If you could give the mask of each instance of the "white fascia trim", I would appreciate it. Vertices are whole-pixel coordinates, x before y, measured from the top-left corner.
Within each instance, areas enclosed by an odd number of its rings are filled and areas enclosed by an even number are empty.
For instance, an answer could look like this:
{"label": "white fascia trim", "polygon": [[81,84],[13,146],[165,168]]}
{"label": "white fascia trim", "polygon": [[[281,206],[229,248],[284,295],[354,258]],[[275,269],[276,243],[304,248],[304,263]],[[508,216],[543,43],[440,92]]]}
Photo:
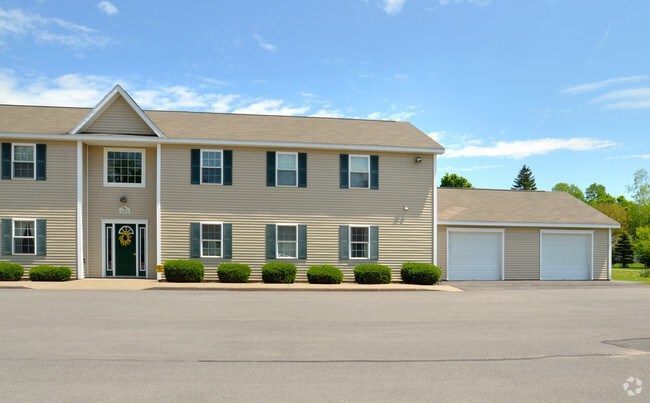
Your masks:
{"label": "white fascia trim", "polygon": [[84,262],[83,253],[84,249],[83,240],[83,164],[83,144],[81,141],[77,141],[77,173],[76,178],[77,190],[76,211],[77,255],[77,279],[84,279]]}
{"label": "white fascia trim", "polygon": [[99,140],[104,141],[111,141],[145,143],[179,144],[192,145],[225,146],[258,147],[291,148],[341,150],[372,151],[401,152],[409,153],[444,154],[444,149],[402,147],[363,145],[334,144],[312,143],[284,142],[275,142],[231,140],[194,139],[160,138],[148,136],[113,135],[107,136],[108,135],[50,134],[20,133],[12,133],[0,132],[0,138],[25,138],[39,140],[50,140],[63,141],[72,140],[95,141]]}
{"label": "white fascia trim", "polygon": [[158,137],[165,137],[161,130],[156,126],[131,97],[118,83],[68,134],[77,134],[87,129],[120,95],[147,125]]}
{"label": "white fascia trim", "polygon": [[600,229],[611,229],[620,228],[620,225],[598,224],[589,224],[569,223],[565,224],[561,223],[519,223],[497,222],[480,222],[458,221],[439,221],[437,225],[444,225],[481,226],[485,226],[489,227],[493,226],[506,227],[535,227],[558,228],[577,228]]}

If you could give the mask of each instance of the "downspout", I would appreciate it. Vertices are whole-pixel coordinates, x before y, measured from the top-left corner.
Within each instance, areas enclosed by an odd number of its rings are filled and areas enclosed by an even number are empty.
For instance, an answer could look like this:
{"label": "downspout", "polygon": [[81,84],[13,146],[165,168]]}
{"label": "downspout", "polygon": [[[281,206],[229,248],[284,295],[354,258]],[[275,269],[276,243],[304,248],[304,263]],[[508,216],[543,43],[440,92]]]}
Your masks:
{"label": "downspout", "polygon": [[[162,229],[161,220],[161,165],[162,157],[161,155],[162,147],[161,143],[157,143],[157,156],[156,161],[157,165],[156,172],[156,265],[162,265],[161,246],[161,227]],[[156,277],[159,282],[162,278],[162,273],[156,271]]]}

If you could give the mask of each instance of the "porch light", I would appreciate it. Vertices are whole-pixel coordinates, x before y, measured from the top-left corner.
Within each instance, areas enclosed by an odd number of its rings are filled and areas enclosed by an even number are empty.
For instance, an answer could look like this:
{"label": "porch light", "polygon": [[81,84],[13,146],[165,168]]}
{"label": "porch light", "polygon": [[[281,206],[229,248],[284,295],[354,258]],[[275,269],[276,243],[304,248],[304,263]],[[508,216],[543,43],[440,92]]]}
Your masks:
{"label": "porch light", "polygon": [[122,196],[121,198],[120,196],[120,202],[123,203],[127,203],[127,198],[126,196]]}

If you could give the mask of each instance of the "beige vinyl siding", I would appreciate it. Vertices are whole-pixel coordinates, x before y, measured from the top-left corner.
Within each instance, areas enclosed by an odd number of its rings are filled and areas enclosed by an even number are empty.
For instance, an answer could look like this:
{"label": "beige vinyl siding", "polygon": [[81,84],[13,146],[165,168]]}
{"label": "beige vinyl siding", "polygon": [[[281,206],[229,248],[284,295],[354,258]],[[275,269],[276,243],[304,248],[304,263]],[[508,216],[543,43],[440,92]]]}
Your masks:
{"label": "beige vinyl siding", "polygon": [[526,228],[512,227],[505,230],[505,261],[504,272],[506,280],[540,280],[540,232],[539,228]]}
{"label": "beige vinyl siding", "polygon": [[447,280],[447,227],[439,225],[437,230],[438,232],[438,256],[438,261],[436,265],[442,270],[441,279]]}
{"label": "beige vinyl siding", "polygon": [[[102,219],[116,219],[121,223],[131,223],[131,220],[148,220],[148,278],[155,278],[155,258],[156,254],[155,243],[156,224],[155,220],[156,200],[156,148],[146,148],[146,187],[104,187],[104,147],[98,146],[88,146],[88,193],[87,197],[88,235],[88,241],[87,245],[88,253],[87,268],[89,277],[103,277],[103,271],[102,252],[103,248],[102,239]],[[122,205],[119,199],[123,196],[127,197],[127,205],[131,210],[131,214],[127,215],[118,214],[118,210]]]}
{"label": "beige vinyl siding", "polygon": [[207,280],[216,280],[216,267],[224,260],[248,264],[253,270],[251,280],[261,280],[261,266],[267,262],[265,224],[307,224],[307,260],[289,260],[299,266],[297,281],[306,281],[306,270],[310,265],[333,264],[343,269],[346,281],[353,281],[353,267],[358,264],[373,262],[368,260],[339,260],[339,225],[379,225],[379,263],[393,268],[393,280],[400,281],[399,269],[402,263],[408,261],[431,262],[433,171],[433,156],[424,154],[422,163],[414,163],[416,154],[379,154],[379,189],[339,189],[339,152],[293,149],[289,151],[307,152],[308,188],[266,187],[266,151],[278,151],[264,148],[233,149],[233,186],[190,184],[190,146],[162,146],[162,260],[189,258],[190,236],[189,231],[191,222],[211,221],[231,223],[233,227],[233,259],[203,258]]}
{"label": "beige vinyl siding", "polygon": [[42,219],[47,220],[46,226],[47,236],[47,252],[46,256],[30,255],[0,255],[0,261],[7,261],[20,264],[28,268],[38,265],[44,264],[70,267],[76,277],[76,173],[76,142],[36,141],[30,141],[22,138],[17,142],[46,144],[46,181],[24,180],[0,180],[0,218],[19,218]]}
{"label": "beige vinyl siding", "polygon": [[593,259],[593,280],[608,280],[609,262],[609,231],[606,229],[599,229],[594,231],[594,237],[593,242],[594,246]]}
{"label": "beige vinyl siding", "polygon": [[84,132],[94,134],[125,134],[148,135],[156,135],[151,129],[133,109],[122,97],[118,97]]}

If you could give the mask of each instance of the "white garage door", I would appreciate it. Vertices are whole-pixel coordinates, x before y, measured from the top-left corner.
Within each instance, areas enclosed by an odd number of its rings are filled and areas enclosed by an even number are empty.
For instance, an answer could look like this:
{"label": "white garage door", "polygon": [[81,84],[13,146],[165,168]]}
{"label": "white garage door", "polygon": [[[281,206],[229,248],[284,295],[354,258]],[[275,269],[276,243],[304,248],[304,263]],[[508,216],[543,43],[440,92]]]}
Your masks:
{"label": "white garage door", "polygon": [[501,244],[502,232],[464,232],[448,231],[448,280],[501,280],[501,264],[502,248]]}
{"label": "white garage door", "polygon": [[541,280],[590,280],[591,256],[591,234],[556,234],[542,233]]}

